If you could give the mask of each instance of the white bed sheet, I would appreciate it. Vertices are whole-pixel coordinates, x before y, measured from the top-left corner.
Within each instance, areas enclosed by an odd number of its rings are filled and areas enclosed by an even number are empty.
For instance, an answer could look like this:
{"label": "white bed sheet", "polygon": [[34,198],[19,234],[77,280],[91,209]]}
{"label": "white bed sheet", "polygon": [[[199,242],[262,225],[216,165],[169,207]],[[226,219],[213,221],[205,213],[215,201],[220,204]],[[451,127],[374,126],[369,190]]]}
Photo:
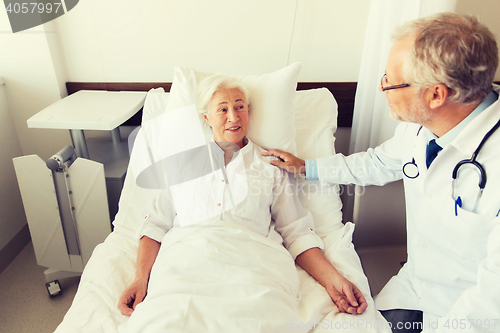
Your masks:
{"label": "white bed sheet", "polygon": [[[386,322],[375,308],[371,297],[367,279],[363,272],[360,261],[352,243],[353,223],[342,224],[341,204],[337,186],[329,186],[300,179],[299,196],[303,205],[310,210],[315,219],[316,233],[323,239],[325,246],[325,255],[341,273],[358,287],[368,301],[368,308],[364,314],[356,316],[340,313],[324,289],[300,267],[296,266],[299,278],[299,300],[298,313],[277,332],[312,332],[335,331],[348,332],[390,332]],[[147,190],[136,186],[132,169],[129,168],[120,200],[119,211],[114,222],[115,229],[102,244],[97,246],[83,273],[78,290],[72,305],[56,332],[118,332],[118,327],[128,321],[128,317],[122,316],[117,307],[118,298],[124,288],[133,280],[138,242],[135,232],[140,222],[143,208],[155,194],[157,190]],[[297,92],[295,103],[295,117],[297,153],[301,158],[312,158],[334,154],[334,134],[336,129],[337,105],[331,93],[325,89]],[[160,105],[164,104],[166,94],[150,97],[150,102]]]}

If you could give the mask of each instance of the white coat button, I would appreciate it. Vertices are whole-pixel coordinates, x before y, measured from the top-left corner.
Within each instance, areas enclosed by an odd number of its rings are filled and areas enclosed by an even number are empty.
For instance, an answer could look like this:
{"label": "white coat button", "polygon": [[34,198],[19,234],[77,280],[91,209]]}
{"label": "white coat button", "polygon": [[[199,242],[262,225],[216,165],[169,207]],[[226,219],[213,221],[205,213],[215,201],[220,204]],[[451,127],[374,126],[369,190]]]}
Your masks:
{"label": "white coat button", "polygon": [[221,206],[221,203],[217,203],[217,206]]}
{"label": "white coat button", "polygon": [[221,180],[221,182],[224,182],[224,180]]}
{"label": "white coat button", "polygon": [[433,288],[433,284],[429,283],[430,282],[425,282],[424,284],[425,288],[431,290]]}

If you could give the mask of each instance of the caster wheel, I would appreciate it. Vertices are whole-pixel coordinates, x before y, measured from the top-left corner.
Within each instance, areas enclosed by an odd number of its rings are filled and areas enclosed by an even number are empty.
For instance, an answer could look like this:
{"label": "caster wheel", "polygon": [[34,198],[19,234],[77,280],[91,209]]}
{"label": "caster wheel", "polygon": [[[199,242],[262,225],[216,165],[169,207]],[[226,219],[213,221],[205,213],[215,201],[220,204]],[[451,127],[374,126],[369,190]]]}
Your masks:
{"label": "caster wheel", "polygon": [[46,287],[50,297],[54,297],[60,294],[61,292],[61,288],[58,280],[54,280],[45,284]]}

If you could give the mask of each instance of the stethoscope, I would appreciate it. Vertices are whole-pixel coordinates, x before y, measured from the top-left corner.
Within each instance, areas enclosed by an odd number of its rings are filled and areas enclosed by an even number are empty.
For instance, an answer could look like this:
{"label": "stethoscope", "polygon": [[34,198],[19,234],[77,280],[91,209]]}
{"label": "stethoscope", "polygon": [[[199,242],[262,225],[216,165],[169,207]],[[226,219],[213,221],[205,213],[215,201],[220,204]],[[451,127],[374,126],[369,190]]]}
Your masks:
{"label": "stethoscope", "polygon": [[[452,172],[452,198],[455,202],[455,215],[457,215],[457,207],[462,207],[462,201],[460,196],[455,197],[455,186],[460,168],[467,165],[471,165],[479,171],[479,191],[472,211],[474,214],[486,184],[486,173],[484,168],[476,159],[484,144],[489,138],[500,126],[500,119],[491,130],[489,130],[473,153],[470,159],[465,159],[458,162]],[[419,175],[419,170],[414,158],[412,156],[412,161],[404,164],[402,170],[403,174],[410,179],[416,179]],[[417,132],[417,136],[418,136],[423,126],[420,127]]]}

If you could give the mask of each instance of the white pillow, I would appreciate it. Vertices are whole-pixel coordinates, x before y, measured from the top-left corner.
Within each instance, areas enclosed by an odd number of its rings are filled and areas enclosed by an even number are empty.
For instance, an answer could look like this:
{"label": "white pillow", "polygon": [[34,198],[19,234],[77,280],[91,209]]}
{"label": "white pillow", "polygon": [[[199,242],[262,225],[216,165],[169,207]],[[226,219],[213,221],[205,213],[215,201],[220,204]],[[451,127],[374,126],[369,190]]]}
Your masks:
{"label": "white pillow", "polygon": [[[248,138],[265,149],[276,148],[295,153],[295,149],[294,100],[297,83],[297,78],[301,68],[301,63],[295,63],[275,72],[262,75],[234,76],[241,79],[244,84],[248,87],[250,95],[250,103],[249,126],[247,133]],[[166,112],[181,108],[196,103],[196,89],[199,82],[211,74],[184,67],[176,67]]]}
{"label": "white pillow", "polygon": [[[297,91],[295,101],[295,131],[297,150],[297,156],[303,159],[313,159],[335,154],[335,139],[334,134],[337,128],[338,105],[330,91],[325,88]],[[339,196],[339,186],[334,184],[323,184],[318,181],[306,181],[303,176],[298,176],[299,182],[299,189],[298,193],[300,201],[304,207],[311,211],[315,222],[316,232],[323,240],[326,250],[336,242],[343,227],[342,218],[342,203]]]}
{"label": "white pillow", "polygon": [[297,148],[297,156],[303,159],[312,159],[329,156],[335,154],[335,149],[334,145],[335,141],[334,133],[336,132],[337,126],[338,106],[336,101],[330,91],[324,87],[318,89],[304,90],[296,92],[294,104],[295,108],[294,118],[295,122],[295,137]]}
{"label": "white pillow", "polygon": [[164,89],[161,87],[159,88],[154,88],[149,90],[146,96],[145,103],[144,103],[142,119],[142,124],[146,123],[147,121],[151,120],[165,112],[168,102],[170,95],[169,93],[165,93]]}

